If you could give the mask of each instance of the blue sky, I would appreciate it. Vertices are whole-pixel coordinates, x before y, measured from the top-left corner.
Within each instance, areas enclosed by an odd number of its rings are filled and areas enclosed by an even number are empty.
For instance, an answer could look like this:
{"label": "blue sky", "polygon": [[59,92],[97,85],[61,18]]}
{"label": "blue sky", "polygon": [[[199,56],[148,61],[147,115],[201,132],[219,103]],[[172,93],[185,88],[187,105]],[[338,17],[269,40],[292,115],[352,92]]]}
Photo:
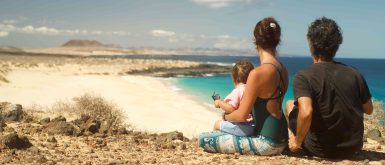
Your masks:
{"label": "blue sky", "polygon": [[56,47],[71,39],[93,39],[109,44],[113,44],[125,47],[187,48],[253,49],[252,41],[253,37],[252,33],[256,22],[267,16],[274,16],[279,22],[282,28],[282,42],[279,49],[281,54],[298,55],[309,55],[306,39],[307,26],[315,19],[324,16],[334,19],[342,28],[344,40],[337,56],[342,57],[369,58],[385,58],[385,20],[385,1],[377,0],[366,1],[304,0],[291,1],[287,0],[139,0],[115,0],[111,1],[91,0],[32,0],[1,0],[0,5],[0,45],[28,48],[33,47]]}

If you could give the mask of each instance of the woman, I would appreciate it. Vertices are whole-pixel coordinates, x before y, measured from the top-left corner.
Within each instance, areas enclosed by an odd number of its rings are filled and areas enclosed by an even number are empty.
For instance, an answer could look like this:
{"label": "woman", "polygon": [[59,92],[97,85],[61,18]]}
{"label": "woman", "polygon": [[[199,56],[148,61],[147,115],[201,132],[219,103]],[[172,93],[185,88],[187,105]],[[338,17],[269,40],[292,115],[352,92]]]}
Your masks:
{"label": "woman", "polygon": [[233,122],[246,122],[250,113],[252,113],[256,131],[256,137],[244,137],[236,136],[220,132],[214,132],[202,133],[199,138],[199,145],[209,152],[232,153],[238,152],[244,154],[272,155],[281,153],[287,144],[287,126],[286,121],[281,109],[282,101],[287,88],[288,80],[288,74],[286,68],[277,60],[277,46],[279,45],[281,32],[280,27],[276,20],[272,17],[268,17],[258,22],[254,31],[255,43],[260,59],[260,66],[251,71],[248,78],[244,95],[240,104],[239,109],[229,114],[223,114],[223,120],[227,120]]}

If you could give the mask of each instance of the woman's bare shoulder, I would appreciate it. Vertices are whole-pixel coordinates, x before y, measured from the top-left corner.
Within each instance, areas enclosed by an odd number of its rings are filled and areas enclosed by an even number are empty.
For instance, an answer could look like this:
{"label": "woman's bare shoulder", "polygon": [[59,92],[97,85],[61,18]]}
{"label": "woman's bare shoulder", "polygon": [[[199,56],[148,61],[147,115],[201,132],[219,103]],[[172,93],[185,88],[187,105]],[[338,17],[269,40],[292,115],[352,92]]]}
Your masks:
{"label": "woman's bare shoulder", "polygon": [[274,72],[274,68],[270,67],[272,66],[264,65],[260,65],[262,66],[259,66],[252,70],[249,75],[260,76],[264,75],[265,76],[269,74],[274,73],[273,70]]}

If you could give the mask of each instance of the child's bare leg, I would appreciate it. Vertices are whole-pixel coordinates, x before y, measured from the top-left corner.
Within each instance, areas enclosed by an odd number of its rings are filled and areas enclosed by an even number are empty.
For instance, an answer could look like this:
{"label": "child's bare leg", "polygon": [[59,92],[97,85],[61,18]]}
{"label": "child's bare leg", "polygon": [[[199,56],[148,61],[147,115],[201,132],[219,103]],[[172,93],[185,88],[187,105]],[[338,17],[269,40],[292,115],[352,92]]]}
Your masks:
{"label": "child's bare leg", "polygon": [[220,125],[221,127],[222,120],[217,120],[214,125],[213,131],[214,130],[215,131],[220,130]]}

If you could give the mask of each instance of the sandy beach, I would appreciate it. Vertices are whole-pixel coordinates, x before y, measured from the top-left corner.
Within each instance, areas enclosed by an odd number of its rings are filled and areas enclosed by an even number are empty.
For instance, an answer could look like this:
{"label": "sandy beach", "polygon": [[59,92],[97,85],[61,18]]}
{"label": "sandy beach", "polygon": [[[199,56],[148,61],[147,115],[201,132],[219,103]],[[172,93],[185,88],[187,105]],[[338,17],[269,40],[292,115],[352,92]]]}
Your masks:
{"label": "sandy beach", "polygon": [[[91,93],[101,96],[114,103],[123,110],[127,117],[126,123],[129,123],[139,130],[157,133],[176,131],[183,132],[185,136],[189,138],[196,137],[198,133],[212,129],[213,122],[221,117],[213,109],[205,105],[196,98],[181,91],[177,91],[173,86],[172,79],[158,78],[145,76],[127,75],[119,75],[119,71],[124,69],[128,70],[132,68],[139,69],[146,68],[145,64],[134,66],[135,63],[141,63],[141,59],[133,62],[129,65],[112,66],[102,62],[93,64],[90,62],[76,64],[69,62],[61,65],[48,62],[48,64],[43,61],[37,62],[35,67],[18,67],[16,62],[9,62],[9,68],[12,70],[7,73],[7,79],[10,83],[2,83],[0,87],[0,100],[15,103],[21,104],[26,107],[36,105],[50,107],[57,102],[63,100],[68,100],[86,93]],[[198,64],[194,62],[173,62],[172,65],[166,61],[150,61],[142,62],[161,67],[167,67],[194,66]],[[18,59],[15,61],[22,62],[24,58]],[[47,67],[46,64],[56,66]],[[7,60],[2,62],[8,64]]]}

